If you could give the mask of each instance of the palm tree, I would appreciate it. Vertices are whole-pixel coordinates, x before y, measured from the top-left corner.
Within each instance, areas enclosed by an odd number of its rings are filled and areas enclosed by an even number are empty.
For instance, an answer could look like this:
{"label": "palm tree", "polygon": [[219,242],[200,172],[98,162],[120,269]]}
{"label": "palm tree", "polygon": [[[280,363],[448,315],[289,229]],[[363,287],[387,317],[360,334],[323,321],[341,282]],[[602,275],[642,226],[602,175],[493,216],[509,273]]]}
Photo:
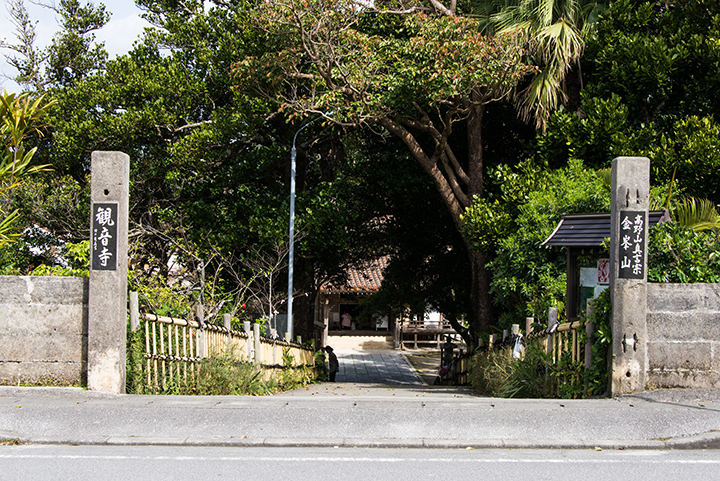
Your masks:
{"label": "palm tree", "polygon": [[44,95],[34,99],[27,93],[16,95],[3,91],[0,97],[0,246],[13,242],[13,229],[19,218],[19,210],[11,210],[13,191],[24,177],[47,170],[48,165],[30,165],[37,148],[33,148],[26,152],[23,143],[27,136],[33,131],[41,136],[42,119],[50,107],[54,105],[55,101],[46,102]]}
{"label": "palm tree", "polygon": [[696,231],[716,229],[720,226],[720,216],[717,211],[715,206],[710,200],[704,199],[698,199],[691,197],[683,198],[677,201],[673,209],[673,216],[675,221],[679,224],[688,227],[690,227]]}
{"label": "palm tree", "polygon": [[584,39],[594,27],[600,13],[607,7],[607,3],[594,0],[476,0],[475,13],[486,19],[487,32],[514,33],[524,36],[530,58],[538,68],[533,78],[516,96],[517,107],[522,119],[527,122],[534,119],[537,128],[544,130],[549,115],[556,107],[569,101],[565,79],[569,71],[575,67],[580,88],[582,88],[582,79],[579,60],[584,49]]}

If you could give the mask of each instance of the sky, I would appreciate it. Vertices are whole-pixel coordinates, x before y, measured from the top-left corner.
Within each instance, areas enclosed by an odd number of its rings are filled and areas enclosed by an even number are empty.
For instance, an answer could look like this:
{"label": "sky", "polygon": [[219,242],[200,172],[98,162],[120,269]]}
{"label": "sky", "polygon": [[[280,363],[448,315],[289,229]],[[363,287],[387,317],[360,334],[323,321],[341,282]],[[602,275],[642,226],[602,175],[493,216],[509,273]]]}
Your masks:
{"label": "sky", "polygon": [[[97,42],[105,42],[105,48],[110,58],[127,53],[141,34],[144,27],[150,25],[140,17],[141,12],[135,5],[134,0],[90,0],[96,5],[102,2],[112,15],[109,22],[103,29],[95,32]],[[59,29],[55,14],[52,10],[35,5],[28,0],[24,0],[31,18],[38,21],[36,28],[37,39],[36,47],[44,47],[50,44],[52,37]],[[17,43],[14,34],[15,28],[11,21],[8,0],[2,0],[3,6],[0,10],[0,38],[11,44]],[[10,51],[2,51],[0,57],[0,89],[4,89],[10,92],[19,92],[20,88],[16,83],[5,77],[17,75],[15,71],[6,61],[4,55]],[[41,0],[46,4],[54,0]]]}

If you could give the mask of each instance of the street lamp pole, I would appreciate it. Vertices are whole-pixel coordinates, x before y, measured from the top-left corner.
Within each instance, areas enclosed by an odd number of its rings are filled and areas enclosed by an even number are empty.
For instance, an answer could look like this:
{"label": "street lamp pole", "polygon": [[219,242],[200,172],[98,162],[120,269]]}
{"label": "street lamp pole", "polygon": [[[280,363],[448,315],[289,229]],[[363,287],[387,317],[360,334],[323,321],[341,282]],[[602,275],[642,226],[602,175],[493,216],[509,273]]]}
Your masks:
{"label": "street lamp pole", "polygon": [[291,167],[290,190],[290,209],[289,232],[289,256],[288,279],[288,298],[287,321],[287,331],[291,341],[294,334],[293,309],[293,286],[294,264],[294,244],[295,222],[295,206],[296,178],[296,141],[299,133],[313,122],[323,116],[322,114],[302,125],[294,135],[291,153]]}

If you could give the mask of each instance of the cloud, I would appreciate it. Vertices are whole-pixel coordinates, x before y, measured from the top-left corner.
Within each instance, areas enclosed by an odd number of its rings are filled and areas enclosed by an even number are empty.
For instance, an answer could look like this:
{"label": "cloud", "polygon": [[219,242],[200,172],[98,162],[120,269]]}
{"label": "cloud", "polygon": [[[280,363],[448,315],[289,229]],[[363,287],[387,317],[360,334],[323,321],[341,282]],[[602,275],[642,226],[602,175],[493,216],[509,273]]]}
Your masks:
{"label": "cloud", "polygon": [[144,28],[151,27],[149,23],[137,15],[131,15],[120,19],[112,18],[110,22],[102,29],[96,32],[96,41],[101,42],[105,42],[105,48],[111,58],[120,55],[124,54],[131,50],[134,42],[139,39],[143,32]]}
{"label": "cloud", "polygon": [[[104,2],[106,8],[112,15],[109,22],[101,29],[94,32],[98,43],[104,42],[106,50],[111,58],[124,54],[131,50],[134,42],[140,38],[145,27],[150,27],[149,23],[140,17],[141,12],[134,4],[133,0],[109,0]],[[27,0],[25,4],[32,19],[38,22],[36,28],[36,47],[45,48],[50,44],[52,38],[59,28],[55,13],[48,9],[37,6]],[[4,88],[10,92],[20,92],[20,87],[6,77],[13,77],[16,73],[1,54],[11,54],[8,50],[0,52],[0,89]],[[11,44],[16,43],[15,28],[11,21],[9,12],[0,10],[0,40],[4,40]],[[96,6],[99,1],[95,1]]]}

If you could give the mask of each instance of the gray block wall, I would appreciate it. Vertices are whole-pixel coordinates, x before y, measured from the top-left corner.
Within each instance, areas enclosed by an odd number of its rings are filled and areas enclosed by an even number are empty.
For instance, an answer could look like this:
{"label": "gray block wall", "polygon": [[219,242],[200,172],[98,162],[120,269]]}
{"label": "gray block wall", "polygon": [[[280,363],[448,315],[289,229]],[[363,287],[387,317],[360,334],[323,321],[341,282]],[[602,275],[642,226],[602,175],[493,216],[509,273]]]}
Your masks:
{"label": "gray block wall", "polygon": [[88,278],[66,277],[0,276],[0,385],[35,385],[82,385],[86,383],[87,369],[87,320]]}
{"label": "gray block wall", "polygon": [[647,342],[647,368],[649,387],[697,387],[720,388],[720,284],[660,284],[648,283]]}

